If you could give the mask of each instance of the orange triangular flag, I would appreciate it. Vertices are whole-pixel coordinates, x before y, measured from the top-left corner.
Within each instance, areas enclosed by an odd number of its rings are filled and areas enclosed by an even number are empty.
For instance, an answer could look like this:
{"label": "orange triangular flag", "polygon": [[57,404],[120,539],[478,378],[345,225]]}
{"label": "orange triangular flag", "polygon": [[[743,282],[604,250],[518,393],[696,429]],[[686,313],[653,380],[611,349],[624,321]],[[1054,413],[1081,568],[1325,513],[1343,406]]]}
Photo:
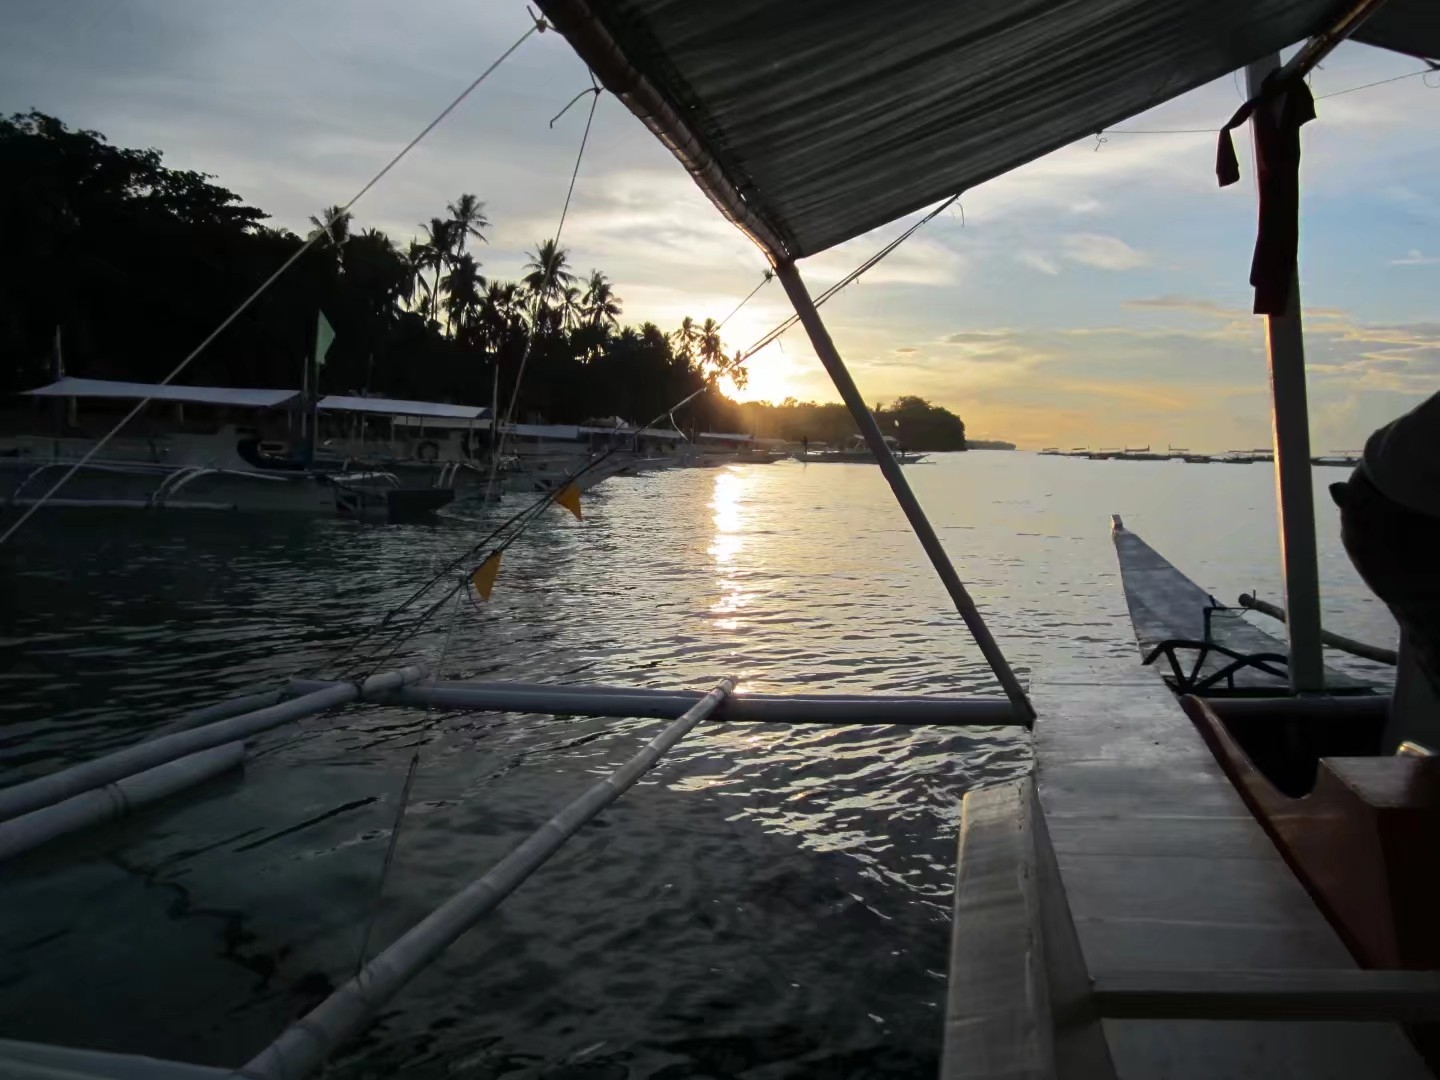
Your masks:
{"label": "orange triangular flag", "polygon": [[554,502],[569,510],[577,520],[584,520],[581,509],[580,490],[576,484],[571,482],[554,495]]}
{"label": "orange triangular flag", "polygon": [[482,599],[488,601],[491,595],[497,577],[501,559],[501,552],[496,552],[487,558],[471,575],[471,582],[475,589]]}

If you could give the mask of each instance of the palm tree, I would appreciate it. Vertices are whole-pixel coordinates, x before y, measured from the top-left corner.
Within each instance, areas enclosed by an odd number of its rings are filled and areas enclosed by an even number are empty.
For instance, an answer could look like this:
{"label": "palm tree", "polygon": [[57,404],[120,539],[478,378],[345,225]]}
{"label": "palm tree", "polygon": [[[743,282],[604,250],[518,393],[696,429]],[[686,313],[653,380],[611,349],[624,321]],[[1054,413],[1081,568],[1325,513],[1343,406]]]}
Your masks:
{"label": "palm tree", "polygon": [[581,325],[583,320],[583,293],[578,287],[571,285],[563,288],[557,295],[559,311],[563,327],[567,329],[574,329]]}
{"label": "palm tree", "polygon": [[439,284],[446,297],[445,308],[450,327],[452,339],[463,340],[468,338],[483,300],[482,292],[486,287],[486,281],[479,271],[479,264],[469,253],[460,255],[453,260],[449,274]]}
{"label": "palm tree", "polygon": [[486,239],[481,230],[489,227],[490,222],[483,212],[484,205],[473,193],[463,193],[457,201],[448,204],[447,210],[451,216],[449,221],[453,227],[456,251],[464,252],[468,238],[473,237],[483,243]]}
{"label": "palm tree", "polygon": [[557,247],[555,240],[546,240],[537,245],[536,252],[527,252],[529,259],[525,267],[528,272],[522,280],[525,286],[542,305],[575,281],[574,275],[569,272],[568,251]]}
{"label": "palm tree", "polygon": [[724,355],[719,333],[719,327],[713,318],[707,318],[695,335],[695,339],[698,343],[698,356],[703,366],[712,369],[717,368],[725,363],[726,359]]}
{"label": "palm tree", "polygon": [[323,209],[319,217],[312,215],[309,219],[313,227],[312,235],[317,232],[322,234],[318,241],[318,245],[331,249],[337,256],[349,239],[352,216],[340,206],[335,205]]}
{"label": "palm tree", "polygon": [[454,221],[433,217],[427,226],[422,223],[421,227],[425,234],[423,246],[423,267],[433,271],[432,283],[429,289],[430,301],[430,318],[438,322],[439,304],[439,285],[442,272],[449,264],[455,247],[456,235]]}
{"label": "palm tree", "polygon": [[524,323],[523,311],[519,296],[519,285],[507,282],[497,282],[489,285],[480,305],[478,326],[486,347],[497,356],[508,339],[523,331]]}
{"label": "palm tree", "polygon": [[622,309],[619,297],[615,295],[612,285],[601,271],[592,269],[583,299],[583,311],[584,321],[593,329],[608,329],[617,326]]}
{"label": "palm tree", "polygon": [[[417,306],[423,311],[430,290],[423,279],[423,272],[429,267],[427,246],[413,238],[402,258],[405,264],[406,278],[401,296],[413,311]],[[419,297],[419,304],[415,303]]]}
{"label": "palm tree", "polygon": [[404,255],[397,251],[391,239],[380,229],[371,228],[349,238],[341,254],[341,264],[346,282],[346,292],[355,296],[369,314],[386,323],[393,318],[396,303],[408,294],[413,287],[409,266]]}
{"label": "palm tree", "polygon": [[687,367],[694,359],[694,349],[698,335],[698,331],[693,319],[687,315],[683,320],[681,326],[671,335],[671,339],[676,358],[682,360]]}

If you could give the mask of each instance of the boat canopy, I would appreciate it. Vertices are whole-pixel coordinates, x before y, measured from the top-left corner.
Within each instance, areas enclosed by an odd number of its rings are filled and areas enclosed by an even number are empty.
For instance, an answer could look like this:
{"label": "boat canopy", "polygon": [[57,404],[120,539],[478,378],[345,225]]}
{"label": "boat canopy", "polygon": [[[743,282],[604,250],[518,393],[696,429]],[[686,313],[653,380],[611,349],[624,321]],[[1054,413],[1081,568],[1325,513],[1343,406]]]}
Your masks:
{"label": "boat canopy", "polygon": [[685,441],[686,437],[682,433],[672,429],[662,429],[650,427],[646,427],[639,431],[640,435],[648,438],[669,440],[676,441]]}
{"label": "boat canopy", "polygon": [[173,384],[155,384],[102,380],[67,376],[49,385],[25,392],[31,396],[128,400],[149,400],[261,409],[279,406],[299,397],[297,390],[189,386]]}
{"label": "boat canopy", "polygon": [[720,433],[710,433],[700,433],[699,438],[703,439],[732,442],[754,443],[756,437],[752,434]]}
{"label": "boat canopy", "polygon": [[516,437],[563,441],[578,441],[581,429],[574,425],[526,424],[503,425],[501,429]]}
{"label": "boat canopy", "polygon": [[474,420],[490,416],[490,411],[482,407],[407,400],[337,395],[330,395],[321,399],[316,408],[324,410],[360,412],[400,416],[423,417],[442,419]]}
{"label": "boat canopy", "polygon": [[[1336,0],[908,0],[885,4],[864,0],[538,0],[542,9],[603,83],[668,146],[714,203],[776,260],[806,257],[956,194],[1325,30],[1336,20]],[[1352,33],[1356,40],[1422,57],[1440,56],[1440,5],[1431,0],[1387,0]]]}

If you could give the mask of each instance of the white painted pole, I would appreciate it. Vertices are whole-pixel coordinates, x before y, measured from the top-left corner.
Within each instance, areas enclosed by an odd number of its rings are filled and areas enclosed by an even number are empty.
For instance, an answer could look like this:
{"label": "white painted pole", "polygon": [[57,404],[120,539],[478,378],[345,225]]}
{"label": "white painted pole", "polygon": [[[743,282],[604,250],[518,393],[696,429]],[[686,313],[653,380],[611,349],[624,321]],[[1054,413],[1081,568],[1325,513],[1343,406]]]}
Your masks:
{"label": "white painted pole", "polygon": [[319,1004],[240,1070],[239,1075],[257,1080],[298,1080],[316,1070],[337,1048],[358,1034],[384,1004],[484,916],[493,910],[587,822],[626,791],[692,728],[709,716],[733,689],[734,681],[727,677],[611,776],[600,781],[546,822],[491,870],[433,912],[364,967],[361,972]]}
{"label": "white painted pole", "polygon": [[145,742],[55,773],[0,790],[0,821],[4,821],[187,755],[252,735],[365,695],[397,688],[425,677],[429,670],[422,664],[370,677],[363,684],[342,683],[266,708]]}
{"label": "white painted pole", "polygon": [[250,712],[276,704],[287,696],[285,686],[252,693],[220,702],[189,713],[147,735],[145,742],[179,731],[198,727],[237,715]]}
{"label": "white painted pole", "polygon": [[140,1056],[0,1039],[0,1076],[8,1080],[235,1080],[233,1070],[171,1061]]}
{"label": "white painted pole", "polygon": [[[703,697],[702,692],[587,685],[552,685],[496,682],[427,682],[382,693],[374,699],[384,703],[430,708],[582,716],[676,719]],[[875,695],[795,695],[731,694],[713,717],[727,723],[749,723],[971,726],[1013,726],[1022,722],[1008,699],[1001,697],[962,697]],[[296,680],[289,685],[292,693],[311,693],[334,684],[320,680]]]}
{"label": "white painted pole", "polygon": [[[1297,267],[1284,314],[1266,316],[1267,349],[1272,397],[1273,439],[1289,656],[1289,674],[1292,693],[1323,692],[1324,680],[1318,569],[1302,319]],[[1267,74],[1281,66],[1278,53],[1254,62],[1246,68],[1247,90],[1251,99],[1258,95]],[[1274,108],[1273,103],[1261,103],[1259,109]]]}
{"label": "white painted pole", "polygon": [[776,264],[776,271],[816,351],[869,446],[902,509],[958,611],[1008,697],[1018,717],[1028,723],[1035,717],[1028,698],[950,561],[879,428],[837,350],[793,262],[784,259]]}
{"label": "white painted pole", "polygon": [[0,861],[7,860],[66,834],[123,817],[136,809],[203,782],[239,765],[244,760],[245,746],[242,739],[170,762],[6,821],[0,821]]}

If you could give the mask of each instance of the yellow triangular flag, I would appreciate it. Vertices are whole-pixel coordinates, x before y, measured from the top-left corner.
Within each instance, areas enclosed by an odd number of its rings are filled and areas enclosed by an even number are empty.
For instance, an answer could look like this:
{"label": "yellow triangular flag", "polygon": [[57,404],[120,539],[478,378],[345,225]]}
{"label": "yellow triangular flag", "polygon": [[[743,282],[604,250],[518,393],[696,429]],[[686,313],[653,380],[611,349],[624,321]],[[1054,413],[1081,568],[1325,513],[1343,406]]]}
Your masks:
{"label": "yellow triangular flag", "polygon": [[496,552],[487,558],[471,575],[471,581],[476,591],[484,600],[488,601],[491,595],[497,577],[501,559],[501,552]]}
{"label": "yellow triangular flag", "polygon": [[554,496],[555,503],[569,510],[577,520],[583,520],[581,508],[580,490],[576,484],[571,481]]}

